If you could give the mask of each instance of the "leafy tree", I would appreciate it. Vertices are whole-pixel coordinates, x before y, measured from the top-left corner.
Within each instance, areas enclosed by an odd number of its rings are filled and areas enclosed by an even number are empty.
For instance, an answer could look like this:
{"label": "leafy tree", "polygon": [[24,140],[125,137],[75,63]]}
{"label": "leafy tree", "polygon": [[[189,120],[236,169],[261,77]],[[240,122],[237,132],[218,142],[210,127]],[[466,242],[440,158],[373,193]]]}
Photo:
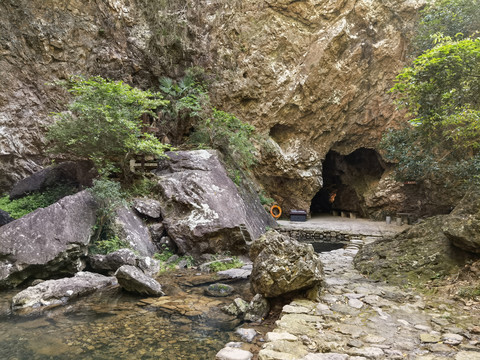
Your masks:
{"label": "leafy tree", "polygon": [[479,35],[477,32],[480,28],[480,5],[478,0],[438,0],[430,2],[422,12],[422,16],[417,29],[417,34],[414,41],[415,53],[417,55],[424,51],[432,49],[435,45],[431,35],[440,33],[445,36],[456,37],[460,36],[473,38]]}
{"label": "leafy tree", "polygon": [[160,93],[155,93],[134,88],[120,81],[112,81],[97,77],[86,79],[79,77],[72,77],[70,81],[61,83],[73,96],[73,100],[68,106],[68,111],[53,114],[56,121],[48,130],[47,138],[51,143],[51,152],[79,158],[84,158],[92,160],[100,174],[107,175],[113,172],[120,172],[121,177],[126,178],[128,171],[128,161],[137,154],[164,156],[164,151],[169,149],[169,145],[163,144],[151,134],[142,131],[142,123],[141,116],[146,114],[152,117],[157,117],[156,109],[167,105],[168,101],[164,100]]}
{"label": "leafy tree", "polygon": [[387,159],[398,161],[397,176],[402,180],[429,178],[438,178],[444,180],[461,181],[477,179],[480,167],[480,39],[471,39],[455,40],[449,37],[437,36],[437,45],[417,58],[411,67],[405,68],[397,77],[396,83],[392,90],[399,95],[399,104],[409,110],[409,114],[413,117],[410,121],[410,125],[399,131],[391,131],[383,140],[382,145],[387,152]]}

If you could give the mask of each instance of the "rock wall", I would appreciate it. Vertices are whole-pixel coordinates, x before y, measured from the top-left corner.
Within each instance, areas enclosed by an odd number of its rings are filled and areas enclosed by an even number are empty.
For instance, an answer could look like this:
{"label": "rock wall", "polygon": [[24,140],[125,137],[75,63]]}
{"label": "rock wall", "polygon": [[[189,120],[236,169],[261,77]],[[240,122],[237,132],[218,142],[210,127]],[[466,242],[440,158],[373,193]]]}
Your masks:
{"label": "rock wall", "polygon": [[[321,163],[330,149],[346,155],[361,147],[375,149],[385,129],[393,126],[405,115],[396,111],[389,93],[394,77],[405,64],[408,44],[415,18],[424,1],[401,0],[383,1],[359,0],[326,1],[310,0],[302,1],[267,0],[263,1],[234,1],[227,4],[213,0],[203,11],[211,16],[203,16],[203,47],[209,47],[211,59],[199,63],[218,74],[219,82],[214,83],[215,97],[218,103],[255,125],[259,130],[271,137],[270,146],[262,148],[261,163],[256,172],[258,178],[272,193],[285,210],[292,208],[309,209],[311,200],[322,185]],[[204,6],[202,1],[197,7]]]}
{"label": "rock wall", "polygon": [[397,113],[387,91],[392,85],[392,79],[405,63],[409,37],[417,14],[425,0],[392,0],[382,1],[360,0],[297,1],[275,0],[183,0],[179,1],[127,0],[90,1],[64,0],[9,0],[0,3],[0,84],[4,90],[0,97],[0,170],[6,175],[0,179],[0,190],[41,166],[44,155],[42,135],[49,120],[47,113],[61,109],[66,94],[45,84],[72,74],[99,74],[145,87],[152,85],[161,74],[178,75],[185,66],[198,65],[205,68],[212,81],[212,97],[218,106],[253,124],[271,140],[260,151],[260,164],[255,171],[258,179],[284,208],[309,208],[311,199],[322,185],[322,161],[331,149],[345,156],[358,148],[375,148],[385,128],[395,125],[404,114]]}

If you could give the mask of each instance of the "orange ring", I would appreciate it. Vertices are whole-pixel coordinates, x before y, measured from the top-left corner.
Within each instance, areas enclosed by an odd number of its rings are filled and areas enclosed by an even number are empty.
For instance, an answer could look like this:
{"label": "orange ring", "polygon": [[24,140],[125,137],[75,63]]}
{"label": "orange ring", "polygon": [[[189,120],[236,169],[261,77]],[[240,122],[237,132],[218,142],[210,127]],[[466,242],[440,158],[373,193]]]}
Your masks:
{"label": "orange ring", "polygon": [[[270,214],[271,214],[273,218],[277,219],[281,216],[282,212],[281,208],[277,205],[273,205],[270,209]],[[276,216],[273,211],[275,209],[279,210],[278,211],[278,213]]]}

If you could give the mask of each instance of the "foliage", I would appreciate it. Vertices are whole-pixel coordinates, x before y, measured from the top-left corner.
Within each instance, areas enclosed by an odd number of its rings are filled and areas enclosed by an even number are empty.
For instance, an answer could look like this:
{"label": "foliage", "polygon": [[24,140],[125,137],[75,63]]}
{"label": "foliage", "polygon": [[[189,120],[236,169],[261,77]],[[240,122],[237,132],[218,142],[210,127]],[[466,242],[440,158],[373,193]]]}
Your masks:
{"label": "foliage", "polygon": [[192,267],[194,262],[193,257],[188,255],[182,256],[177,257],[174,261],[167,262],[174,254],[168,247],[164,246],[162,252],[153,254],[155,255],[152,257],[160,262],[160,272],[165,272],[170,270],[174,270],[181,261],[185,260],[188,268]]}
{"label": "foliage", "polygon": [[212,116],[203,120],[198,122],[195,127],[195,131],[191,137],[192,142],[208,145],[215,149],[220,150],[223,154],[227,154],[234,162],[243,168],[248,168],[255,163],[255,158],[254,156],[255,150],[251,140],[255,129],[253,126],[243,122],[232,114],[212,108]]}
{"label": "foliage", "polygon": [[459,288],[458,295],[459,297],[469,299],[474,299],[480,297],[480,286],[467,286],[469,287],[464,287],[460,289]]}
{"label": "foliage", "polygon": [[201,73],[197,70],[188,72],[186,76],[178,82],[165,78],[161,79],[160,89],[170,104],[164,111],[165,117],[179,121],[187,119],[194,127],[189,137],[189,142],[200,148],[212,148],[218,150],[227,157],[232,167],[248,168],[254,163],[255,159],[254,155],[255,151],[252,141],[255,128],[251,125],[243,122],[232,114],[219,110],[212,106],[205,83],[200,80]]}
{"label": "foliage", "polygon": [[243,262],[236,257],[232,257],[231,260],[227,261],[223,260],[223,261],[219,260],[213,261],[213,262],[209,264],[209,268],[214,272],[216,272],[230,269],[235,268],[241,268],[244,264]]}
{"label": "foliage", "polygon": [[262,205],[268,205],[268,206],[272,205],[275,201],[274,199],[267,196],[264,190],[263,190],[259,192],[259,198]]}
{"label": "foliage", "polygon": [[10,200],[8,194],[0,198],[0,209],[6,211],[12,218],[17,219],[39,208],[44,208],[49,206],[68,195],[74,194],[76,191],[75,187],[68,185],[58,185],[60,186],[51,187],[39,192],[35,192],[18,199]]}
{"label": "foliage", "polygon": [[52,145],[51,152],[81,158],[86,158],[92,160],[101,175],[107,175],[113,172],[119,172],[124,178],[128,172],[128,161],[133,155],[138,154],[164,156],[164,151],[170,147],[163,144],[153,136],[142,131],[141,115],[146,115],[157,118],[156,109],[169,103],[160,94],[133,88],[120,81],[112,81],[97,77],[86,79],[79,77],[73,77],[67,82],[58,83],[70,91],[74,97],[73,101],[68,105],[68,111],[52,114],[57,121],[49,128],[47,136]]}
{"label": "foliage", "polygon": [[129,247],[128,244],[120,240],[115,232],[114,220],[116,209],[121,206],[126,205],[125,196],[121,190],[120,183],[102,178],[94,181],[94,186],[89,190],[97,202],[98,207],[96,224],[94,228],[95,232],[93,238],[93,244],[89,252],[104,254],[115,251],[120,249]]}
{"label": "foliage", "polygon": [[128,193],[128,197],[142,197],[147,196],[154,197],[157,184],[156,180],[143,176],[134,180],[133,180],[132,184],[128,187],[127,191]]}
{"label": "foliage", "polygon": [[461,36],[470,37],[479,36],[475,33],[480,29],[480,7],[477,0],[438,0],[430,2],[422,12],[422,16],[417,29],[417,34],[414,41],[415,52],[417,55],[426,50],[431,49],[435,45],[431,35],[440,33],[445,36],[456,37],[458,33]]}
{"label": "foliage", "polygon": [[477,180],[480,168],[480,96],[480,39],[472,39],[454,40],[448,37],[439,36],[437,45],[417,58],[411,67],[405,68],[397,77],[396,84],[391,90],[399,95],[399,105],[406,108],[411,116],[410,125],[400,130],[392,131],[385,136],[381,144],[386,151],[387,160],[398,161],[397,178],[403,180],[434,178],[444,181],[450,180],[457,181]]}

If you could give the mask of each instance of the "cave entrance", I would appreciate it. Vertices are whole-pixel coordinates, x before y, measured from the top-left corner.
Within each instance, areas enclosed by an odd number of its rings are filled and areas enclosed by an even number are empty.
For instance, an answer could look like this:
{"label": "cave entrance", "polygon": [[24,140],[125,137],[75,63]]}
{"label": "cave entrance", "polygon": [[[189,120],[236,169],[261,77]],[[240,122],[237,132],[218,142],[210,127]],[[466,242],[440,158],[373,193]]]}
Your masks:
{"label": "cave entrance", "polygon": [[364,195],[371,187],[379,181],[386,168],[385,164],[378,153],[374,150],[365,148],[360,148],[348,155],[342,155],[334,151],[328,152],[324,161],[322,173],[323,177],[323,186],[312,199],[310,210],[311,215],[329,213],[335,210],[355,213],[360,217],[368,217],[368,213],[364,199]]}

